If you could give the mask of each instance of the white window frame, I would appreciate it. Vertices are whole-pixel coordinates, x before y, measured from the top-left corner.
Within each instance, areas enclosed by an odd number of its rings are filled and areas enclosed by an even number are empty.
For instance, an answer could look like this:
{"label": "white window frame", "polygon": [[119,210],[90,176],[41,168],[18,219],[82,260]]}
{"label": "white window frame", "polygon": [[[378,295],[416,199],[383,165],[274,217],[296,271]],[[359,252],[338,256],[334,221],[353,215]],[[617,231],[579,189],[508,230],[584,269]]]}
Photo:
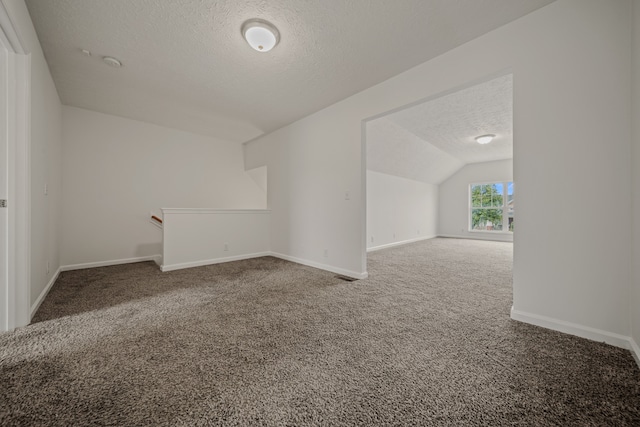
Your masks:
{"label": "white window frame", "polygon": [[[471,233],[481,233],[498,234],[513,235],[514,231],[509,231],[508,212],[507,204],[508,202],[508,184],[512,182],[514,190],[514,199],[515,197],[515,183],[511,180],[504,181],[500,180],[494,180],[492,181],[469,183],[467,197],[468,207],[467,211],[468,217],[468,231]],[[502,209],[503,213],[502,222],[503,226],[503,230],[474,230],[472,222],[472,212],[474,207],[472,205],[472,187],[480,185],[490,185],[493,184],[503,184],[503,205],[500,207],[494,207],[492,208]],[[504,229],[505,225],[508,229]],[[479,209],[476,206],[475,209]],[[515,220],[515,214],[514,216],[514,222]]]}

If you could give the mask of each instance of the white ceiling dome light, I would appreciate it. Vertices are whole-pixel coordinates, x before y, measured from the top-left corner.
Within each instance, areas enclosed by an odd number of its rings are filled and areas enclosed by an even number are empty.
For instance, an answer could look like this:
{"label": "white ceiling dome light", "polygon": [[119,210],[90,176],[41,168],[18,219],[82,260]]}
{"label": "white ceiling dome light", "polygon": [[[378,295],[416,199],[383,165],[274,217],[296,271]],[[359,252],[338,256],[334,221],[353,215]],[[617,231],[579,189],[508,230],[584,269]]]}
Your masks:
{"label": "white ceiling dome light", "polygon": [[275,26],[267,21],[259,19],[252,19],[245,22],[242,26],[242,35],[250,46],[254,49],[260,52],[268,52],[276,46],[280,38],[279,32]]}
{"label": "white ceiling dome light", "polygon": [[119,68],[122,67],[122,63],[117,59],[113,57],[107,56],[106,56],[102,58],[105,63],[110,66],[115,68]]}
{"label": "white ceiling dome light", "polygon": [[492,134],[489,134],[485,135],[477,136],[475,139],[477,143],[482,144],[487,144],[491,142],[495,137],[497,135]]}

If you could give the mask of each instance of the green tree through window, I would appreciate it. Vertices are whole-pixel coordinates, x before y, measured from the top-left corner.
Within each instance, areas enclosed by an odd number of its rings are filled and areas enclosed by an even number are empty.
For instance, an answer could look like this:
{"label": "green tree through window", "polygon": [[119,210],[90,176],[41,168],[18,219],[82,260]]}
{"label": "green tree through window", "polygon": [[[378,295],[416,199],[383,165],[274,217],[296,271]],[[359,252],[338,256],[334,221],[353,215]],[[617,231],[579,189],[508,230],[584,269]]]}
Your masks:
{"label": "green tree through window", "polygon": [[[471,211],[470,222],[471,230],[496,231],[508,230],[513,231],[513,182],[497,182],[499,183],[479,184],[470,185]],[[502,226],[506,223],[507,227]]]}

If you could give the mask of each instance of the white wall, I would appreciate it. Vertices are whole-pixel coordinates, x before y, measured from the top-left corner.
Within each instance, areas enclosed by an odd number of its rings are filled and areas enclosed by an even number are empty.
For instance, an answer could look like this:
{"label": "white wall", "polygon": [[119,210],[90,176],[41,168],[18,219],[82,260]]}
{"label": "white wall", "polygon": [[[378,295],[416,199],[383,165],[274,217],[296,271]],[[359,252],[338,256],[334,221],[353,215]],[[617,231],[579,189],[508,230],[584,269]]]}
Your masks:
{"label": "white wall", "polygon": [[[632,333],[636,346],[640,346],[640,120],[637,119],[640,115],[640,0],[633,0],[633,20],[634,24],[633,33],[633,93],[632,104],[633,108],[632,149],[632,160],[633,180],[632,185],[633,193],[632,197],[633,207],[633,224],[632,273],[630,306],[632,318],[631,323]],[[636,355],[640,365],[640,347],[636,347]]]}
{"label": "white wall", "polygon": [[[283,128],[246,144],[247,168],[269,165],[269,200],[274,228],[273,250],[359,272],[366,272],[365,196],[364,192],[365,170],[362,146],[362,120],[508,70],[514,74],[514,179],[518,187],[518,227],[514,251],[514,308],[522,320],[536,323],[545,318],[548,326],[584,335],[589,330],[607,338],[629,335],[630,211],[630,68],[631,34],[630,1],[560,0],[386,81]],[[603,218],[610,218],[612,205],[616,213],[615,226],[602,227]],[[329,257],[322,259],[322,248],[329,248]],[[350,200],[345,200],[345,191],[350,191]]]}
{"label": "white wall", "polygon": [[269,255],[270,249],[270,212],[266,210],[221,210],[199,209],[163,209],[163,248],[162,271],[166,271]]}
{"label": "white wall", "polygon": [[[513,181],[513,160],[507,160],[468,164],[439,185],[439,212],[438,235],[443,236],[490,240],[513,241],[513,233],[481,232],[469,232],[469,185],[475,183],[481,183],[503,181]],[[519,219],[515,217],[516,225]],[[515,194],[516,200],[519,195]],[[516,184],[516,192],[518,191]]]}
{"label": "white wall", "polygon": [[[31,304],[35,303],[54,276],[60,264],[59,250],[60,234],[59,227],[62,203],[61,194],[61,104],[46,61],[24,1],[20,0],[8,2],[7,7],[19,35],[31,58],[31,208],[31,288],[30,292]],[[45,196],[45,184],[49,188]],[[46,270],[49,262],[49,271]]]}
{"label": "white wall", "polygon": [[364,215],[365,211],[363,193],[364,180],[360,139],[360,123],[348,110],[339,108],[345,103],[338,103],[335,107],[324,110],[245,145],[245,168],[250,169],[267,164],[269,173],[268,186],[268,205],[272,212],[272,236],[271,247],[273,252],[318,265],[327,265],[336,269],[344,270],[346,274],[357,276],[365,271],[362,262],[364,258]]}
{"label": "white wall", "polygon": [[437,233],[438,213],[438,186],[426,183],[372,171],[367,171],[367,221],[367,248],[376,248],[382,246],[390,246],[395,243],[406,242],[435,237]]}
{"label": "white wall", "polygon": [[63,234],[61,256],[64,266],[152,256],[161,254],[161,231],[148,222],[149,213],[163,207],[220,208],[265,208],[266,196],[244,169],[241,145],[155,125],[67,106],[63,110],[63,207],[62,230]]}

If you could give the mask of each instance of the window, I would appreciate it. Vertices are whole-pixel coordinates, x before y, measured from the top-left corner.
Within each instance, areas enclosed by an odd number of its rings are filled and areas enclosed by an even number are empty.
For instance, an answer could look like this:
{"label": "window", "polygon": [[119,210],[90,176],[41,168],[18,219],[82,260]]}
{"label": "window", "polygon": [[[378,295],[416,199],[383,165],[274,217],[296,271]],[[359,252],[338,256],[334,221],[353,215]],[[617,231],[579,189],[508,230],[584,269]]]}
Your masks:
{"label": "window", "polygon": [[494,182],[496,183],[478,184],[474,184],[470,185],[470,231],[514,232],[514,186],[513,182]]}

